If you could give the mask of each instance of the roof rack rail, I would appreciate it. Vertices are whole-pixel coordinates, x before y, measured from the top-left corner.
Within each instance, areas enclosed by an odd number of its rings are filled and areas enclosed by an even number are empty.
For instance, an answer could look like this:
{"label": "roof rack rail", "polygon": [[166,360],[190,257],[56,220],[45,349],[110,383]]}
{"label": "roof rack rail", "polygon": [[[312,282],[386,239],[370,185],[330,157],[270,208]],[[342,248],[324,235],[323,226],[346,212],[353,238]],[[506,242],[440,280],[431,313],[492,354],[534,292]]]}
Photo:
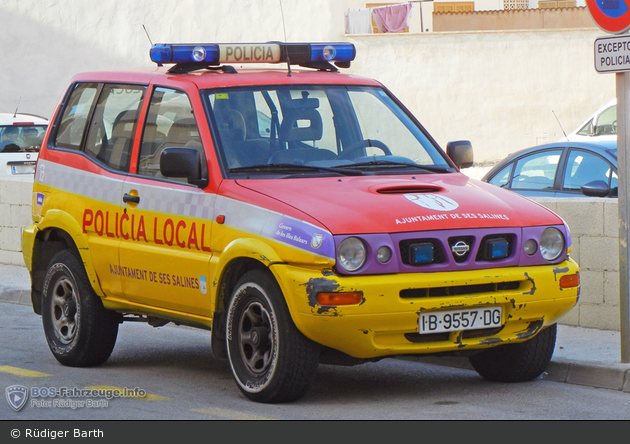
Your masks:
{"label": "roof rack rail", "polygon": [[229,65],[213,66],[208,64],[204,62],[189,62],[187,63],[177,63],[167,70],[168,73],[177,74],[184,74],[196,71],[202,69],[220,71],[231,74],[236,74],[237,70],[233,66]]}

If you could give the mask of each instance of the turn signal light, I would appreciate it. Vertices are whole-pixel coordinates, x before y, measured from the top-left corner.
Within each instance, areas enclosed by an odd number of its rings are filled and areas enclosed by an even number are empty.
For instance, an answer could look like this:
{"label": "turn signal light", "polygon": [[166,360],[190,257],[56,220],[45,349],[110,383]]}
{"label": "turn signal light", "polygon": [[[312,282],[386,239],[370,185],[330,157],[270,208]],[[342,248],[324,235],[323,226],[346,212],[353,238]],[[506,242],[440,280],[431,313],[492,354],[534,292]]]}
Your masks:
{"label": "turn signal light", "polygon": [[560,288],[571,288],[576,287],[580,285],[580,282],[579,273],[574,274],[570,275],[565,275],[560,278]]}
{"label": "turn signal light", "polygon": [[319,305],[324,306],[353,305],[360,304],[362,301],[362,294],[358,292],[348,292],[346,293],[319,293],[317,296],[317,301]]}

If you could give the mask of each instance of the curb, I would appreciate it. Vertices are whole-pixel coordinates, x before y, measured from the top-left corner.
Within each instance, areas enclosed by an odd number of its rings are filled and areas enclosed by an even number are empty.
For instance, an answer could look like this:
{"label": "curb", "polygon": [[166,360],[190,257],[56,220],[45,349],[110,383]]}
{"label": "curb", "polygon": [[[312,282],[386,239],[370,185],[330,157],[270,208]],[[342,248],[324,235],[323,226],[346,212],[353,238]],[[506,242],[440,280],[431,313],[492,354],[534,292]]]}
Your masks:
{"label": "curb", "polygon": [[630,366],[621,363],[613,366],[607,365],[599,365],[596,363],[584,363],[567,361],[562,359],[552,360],[549,365],[545,379],[557,382],[563,382],[571,384],[588,386],[596,388],[602,388],[630,393]]}
{"label": "curb", "polygon": [[[630,364],[607,364],[589,363],[577,361],[571,361],[560,358],[553,358],[546,371],[539,379],[578,385],[589,386],[595,388],[602,388],[630,393]],[[446,356],[442,357],[429,356],[425,357],[419,356],[405,356],[400,359],[410,360],[423,363],[475,371],[469,362],[467,358]]]}
{"label": "curb", "polygon": [[12,303],[14,304],[30,306],[31,304],[31,299],[30,288],[19,287],[9,286],[0,286],[0,302]]}

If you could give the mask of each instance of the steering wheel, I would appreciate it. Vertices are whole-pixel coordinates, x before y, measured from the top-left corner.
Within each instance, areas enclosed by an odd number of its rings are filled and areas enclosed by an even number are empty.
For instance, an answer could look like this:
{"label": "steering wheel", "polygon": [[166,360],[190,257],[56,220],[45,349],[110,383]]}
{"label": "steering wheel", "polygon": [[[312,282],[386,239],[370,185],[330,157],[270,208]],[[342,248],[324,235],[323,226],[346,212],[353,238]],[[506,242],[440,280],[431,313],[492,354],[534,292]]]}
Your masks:
{"label": "steering wheel", "polygon": [[358,150],[363,149],[367,147],[373,147],[378,148],[383,151],[387,155],[392,155],[391,151],[386,144],[378,140],[374,139],[366,139],[350,144],[338,157],[338,159],[348,160],[356,157],[355,154]]}

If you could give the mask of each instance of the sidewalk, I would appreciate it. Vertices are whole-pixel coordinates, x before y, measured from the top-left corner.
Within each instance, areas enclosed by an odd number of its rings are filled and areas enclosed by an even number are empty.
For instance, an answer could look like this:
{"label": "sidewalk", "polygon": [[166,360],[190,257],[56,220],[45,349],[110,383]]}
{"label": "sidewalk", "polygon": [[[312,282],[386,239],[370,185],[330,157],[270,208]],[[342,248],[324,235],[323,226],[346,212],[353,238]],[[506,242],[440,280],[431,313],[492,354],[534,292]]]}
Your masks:
{"label": "sidewalk", "polygon": [[[620,335],[619,331],[602,330],[569,326],[559,324],[555,352],[547,372],[543,378],[548,380],[622,391],[630,393],[630,363],[621,363],[620,356]],[[25,267],[13,265],[0,264],[0,303],[9,303],[25,305],[30,305],[30,280],[28,272]],[[466,358],[436,357],[415,357],[410,359],[430,363],[466,368],[471,368]]]}

